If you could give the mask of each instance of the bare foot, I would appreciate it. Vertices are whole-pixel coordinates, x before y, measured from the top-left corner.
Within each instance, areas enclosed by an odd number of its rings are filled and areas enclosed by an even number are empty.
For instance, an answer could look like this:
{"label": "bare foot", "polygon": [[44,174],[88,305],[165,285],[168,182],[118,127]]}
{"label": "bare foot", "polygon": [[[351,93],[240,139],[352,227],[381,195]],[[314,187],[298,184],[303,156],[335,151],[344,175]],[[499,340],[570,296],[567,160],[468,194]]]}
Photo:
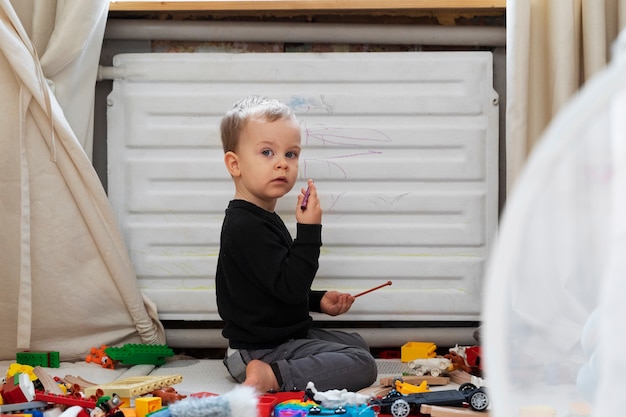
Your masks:
{"label": "bare foot", "polygon": [[260,393],[265,393],[268,391],[273,390],[278,391],[280,388],[271,366],[264,362],[256,359],[249,362],[246,367],[246,378],[242,385],[255,387]]}

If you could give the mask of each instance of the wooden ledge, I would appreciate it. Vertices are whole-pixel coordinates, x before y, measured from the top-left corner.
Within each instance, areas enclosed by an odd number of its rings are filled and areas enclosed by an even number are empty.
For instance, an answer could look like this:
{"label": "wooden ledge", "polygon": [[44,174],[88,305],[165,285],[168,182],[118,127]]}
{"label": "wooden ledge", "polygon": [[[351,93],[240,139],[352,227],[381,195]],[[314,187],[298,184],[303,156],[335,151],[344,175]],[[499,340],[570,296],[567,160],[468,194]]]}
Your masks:
{"label": "wooden ledge", "polygon": [[298,10],[321,11],[356,10],[448,10],[452,9],[457,10],[488,11],[501,10],[506,9],[506,0],[370,0],[230,0],[167,1],[135,0],[111,0],[109,10],[114,11],[268,11],[289,10],[294,11]]}

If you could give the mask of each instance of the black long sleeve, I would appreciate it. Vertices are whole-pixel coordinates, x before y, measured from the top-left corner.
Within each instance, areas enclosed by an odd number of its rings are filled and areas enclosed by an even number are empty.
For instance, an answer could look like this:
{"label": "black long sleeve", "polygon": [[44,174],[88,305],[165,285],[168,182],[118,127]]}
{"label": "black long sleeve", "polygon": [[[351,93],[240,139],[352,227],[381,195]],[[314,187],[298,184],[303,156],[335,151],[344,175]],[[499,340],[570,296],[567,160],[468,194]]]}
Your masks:
{"label": "black long sleeve", "polygon": [[232,200],[228,207],[222,228],[220,250],[216,275],[216,287],[218,310],[225,323],[223,333],[232,348],[260,348],[271,347],[290,339],[301,338],[307,334],[312,320],[308,311],[319,311],[319,302],[324,292],[310,290],[317,271],[321,244],[321,225],[298,224],[295,241],[278,215],[268,212],[253,204],[242,200]]}

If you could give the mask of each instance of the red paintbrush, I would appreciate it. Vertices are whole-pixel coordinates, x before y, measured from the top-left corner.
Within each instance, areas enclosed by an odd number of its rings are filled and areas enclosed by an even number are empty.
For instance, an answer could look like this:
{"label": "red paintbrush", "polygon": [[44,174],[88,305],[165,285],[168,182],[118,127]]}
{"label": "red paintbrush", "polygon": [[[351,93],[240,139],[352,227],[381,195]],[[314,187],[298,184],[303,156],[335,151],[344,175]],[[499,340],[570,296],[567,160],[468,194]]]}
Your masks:
{"label": "red paintbrush", "polygon": [[385,283],[367,290],[359,293],[353,296],[355,298],[369,293],[373,291],[377,290],[386,286],[388,286],[392,285],[392,281],[388,281]]}

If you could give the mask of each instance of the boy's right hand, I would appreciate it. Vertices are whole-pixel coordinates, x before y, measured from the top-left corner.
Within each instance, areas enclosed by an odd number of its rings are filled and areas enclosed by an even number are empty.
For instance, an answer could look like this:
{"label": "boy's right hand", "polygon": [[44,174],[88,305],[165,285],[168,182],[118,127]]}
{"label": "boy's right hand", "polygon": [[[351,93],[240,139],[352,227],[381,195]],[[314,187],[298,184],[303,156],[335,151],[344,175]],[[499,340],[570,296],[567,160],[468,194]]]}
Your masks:
{"label": "boy's right hand", "polygon": [[[301,192],[298,196],[298,202],[296,210],[296,219],[298,223],[305,224],[321,224],[322,218],[322,211],[315,184],[312,179],[309,179],[307,184],[308,188],[302,188]],[[307,191],[308,190],[308,198],[306,198],[306,204],[304,204]]]}

